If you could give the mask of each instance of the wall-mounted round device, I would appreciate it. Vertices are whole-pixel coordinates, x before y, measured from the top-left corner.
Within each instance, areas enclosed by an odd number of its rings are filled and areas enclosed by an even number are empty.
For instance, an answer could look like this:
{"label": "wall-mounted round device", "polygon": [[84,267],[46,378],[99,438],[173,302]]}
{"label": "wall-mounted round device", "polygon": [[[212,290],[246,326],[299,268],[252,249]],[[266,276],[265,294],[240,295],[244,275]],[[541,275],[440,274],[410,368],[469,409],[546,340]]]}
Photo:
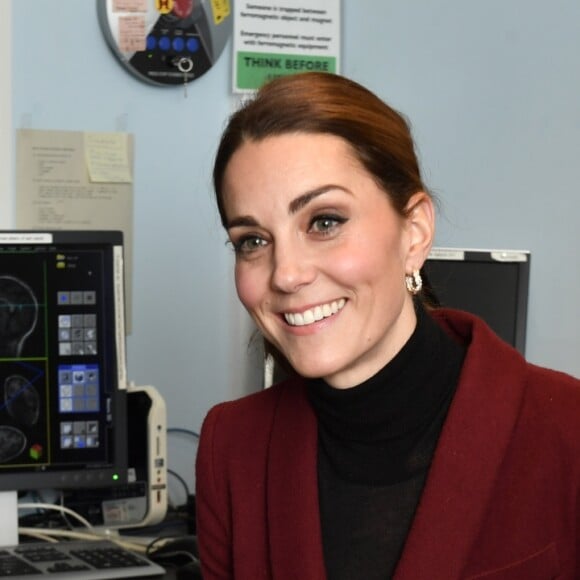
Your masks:
{"label": "wall-mounted round device", "polygon": [[232,20],[230,0],[97,0],[98,19],[104,35],[113,53],[123,66],[138,78],[148,83],[156,85],[182,85],[198,78],[208,71],[218,59],[232,33]]}

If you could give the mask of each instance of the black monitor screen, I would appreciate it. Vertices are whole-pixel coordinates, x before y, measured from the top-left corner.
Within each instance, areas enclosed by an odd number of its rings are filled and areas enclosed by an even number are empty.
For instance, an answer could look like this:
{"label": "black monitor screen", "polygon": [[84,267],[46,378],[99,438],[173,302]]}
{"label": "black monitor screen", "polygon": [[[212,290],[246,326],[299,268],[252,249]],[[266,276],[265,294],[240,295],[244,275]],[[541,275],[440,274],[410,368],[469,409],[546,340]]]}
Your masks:
{"label": "black monitor screen", "polygon": [[65,231],[51,232],[14,232],[0,232],[0,490],[110,486],[126,483],[127,469],[124,334],[122,234],[118,232]]}
{"label": "black monitor screen", "polygon": [[438,303],[443,306],[464,310],[480,316],[504,340],[524,353],[526,328],[530,262],[530,254],[526,251],[504,250],[471,250],[451,248],[434,248],[425,264],[424,270],[429,285],[432,289]]}

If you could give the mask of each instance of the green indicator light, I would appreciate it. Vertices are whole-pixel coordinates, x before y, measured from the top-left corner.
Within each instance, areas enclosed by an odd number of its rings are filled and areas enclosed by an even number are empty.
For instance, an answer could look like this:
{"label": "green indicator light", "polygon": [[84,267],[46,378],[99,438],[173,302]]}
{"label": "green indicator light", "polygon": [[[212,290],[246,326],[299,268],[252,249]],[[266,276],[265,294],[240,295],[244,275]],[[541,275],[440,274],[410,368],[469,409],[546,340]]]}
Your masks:
{"label": "green indicator light", "polygon": [[115,481],[118,481],[119,479],[119,475],[117,474],[113,474],[112,478],[114,482]]}

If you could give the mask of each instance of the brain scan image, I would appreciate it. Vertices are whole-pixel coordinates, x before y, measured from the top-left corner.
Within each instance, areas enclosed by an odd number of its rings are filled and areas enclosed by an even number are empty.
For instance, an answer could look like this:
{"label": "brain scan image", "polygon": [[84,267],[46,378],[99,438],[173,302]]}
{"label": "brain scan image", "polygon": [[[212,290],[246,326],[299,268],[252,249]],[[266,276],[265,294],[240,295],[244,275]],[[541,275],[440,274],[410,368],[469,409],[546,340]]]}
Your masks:
{"label": "brain scan image", "polygon": [[20,375],[12,375],[5,379],[4,384],[4,406],[9,415],[14,419],[17,424],[23,425],[29,427],[34,425],[38,422],[40,409],[40,399],[37,389],[24,377]]}
{"label": "brain scan image", "polygon": [[6,275],[0,275],[0,356],[19,357],[25,341],[35,328],[38,315],[38,303],[34,293],[26,283],[12,276]]}
{"label": "brain scan image", "polygon": [[0,463],[6,463],[16,458],[26,449],[27,439],[23,432],[16,428],[10,426],[2,425],[0,428]]}

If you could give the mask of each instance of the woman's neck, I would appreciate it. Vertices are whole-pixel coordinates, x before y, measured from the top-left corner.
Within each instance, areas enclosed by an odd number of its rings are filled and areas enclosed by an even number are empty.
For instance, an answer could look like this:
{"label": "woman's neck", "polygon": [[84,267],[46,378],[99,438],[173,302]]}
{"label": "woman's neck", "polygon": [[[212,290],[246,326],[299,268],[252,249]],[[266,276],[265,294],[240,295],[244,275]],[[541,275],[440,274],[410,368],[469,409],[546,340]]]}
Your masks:
{"label": "woman's neck", "polygon": [[416,465],[415,453],[424,454],[425,447],[434,445],[456,385],[463,358],[464,350],[447,335],[420,306],[416,328],[407,342],[392,360],[370,379],[350,389],[335,389],[321,379],[309,381],[309,398],[318,418],[321,447],[337,470],[348,479],[382,481],[403,477]]}

